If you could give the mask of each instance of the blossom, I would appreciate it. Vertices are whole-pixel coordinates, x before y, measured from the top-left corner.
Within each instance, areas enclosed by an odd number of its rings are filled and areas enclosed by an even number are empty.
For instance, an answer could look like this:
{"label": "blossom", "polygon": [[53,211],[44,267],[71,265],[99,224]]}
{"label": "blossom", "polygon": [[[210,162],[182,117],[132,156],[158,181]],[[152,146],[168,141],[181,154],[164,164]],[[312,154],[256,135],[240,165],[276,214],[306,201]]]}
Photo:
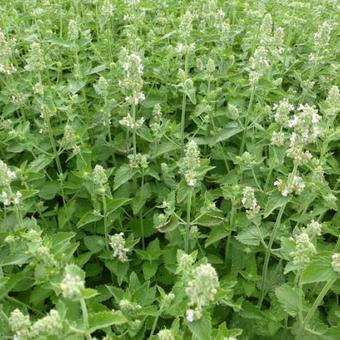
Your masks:
{"label": "blossom", "polygon": [[69,299],[76,298],[80,296],[82,290],[83,290],[85,285],[84,282],[79,275],[72,274],[70,273],[66,273],[60,285],[62,292],[63,297]]}
{"label": "blossom", "polygon": [[260,208],[256,199],[253,188],[248,186],[243,189],[243,196],[241,200],[242,204],[246,210],[247,215],[251,218],[255,216],[259,212]]}
{"label": "blossom", "polygon": [[187,144],[185,148],[185,155],[182,159],[180,165],[180,171],[184,176],[186,183],[187,181],[188,186],[193,187],[197,185],[197,182],[200,176],[200,167],[201,163],[200,158],[200,152],[198,147],[195,141],[191,139]]}
{"label": "blossom", "polygon": [[340,273],[340,253],[336,253],[332,255],[332,260],[331,264],[333,269],[335,272]]}
{"label": "blossom", "polygon": [[119,261],[122,262],[127,262],[128,260],[127,255],[127,251],[128,253],[129,249],[125,247],[125,242],[124,235],[123,233],[120,233],[110,236],[110,245],[113,250],[113,257],[118,258]]}

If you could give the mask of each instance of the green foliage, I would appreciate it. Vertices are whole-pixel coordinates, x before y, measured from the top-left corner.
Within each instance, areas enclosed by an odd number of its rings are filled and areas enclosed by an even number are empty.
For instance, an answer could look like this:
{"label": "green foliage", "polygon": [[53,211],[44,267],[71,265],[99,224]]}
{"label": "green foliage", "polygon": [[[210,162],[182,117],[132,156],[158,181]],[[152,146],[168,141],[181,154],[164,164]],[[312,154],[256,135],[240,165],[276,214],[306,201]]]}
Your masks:
{"label": "green foliage", "polygon": [[335,340],[340,338],[338,296],[340,292],[339,131],[339,5],[336,0],[285,1],[159,0],[65,0],[1,1],[0,20],[0,339],[40,340],[141,339],[162,340],[309,339]]}

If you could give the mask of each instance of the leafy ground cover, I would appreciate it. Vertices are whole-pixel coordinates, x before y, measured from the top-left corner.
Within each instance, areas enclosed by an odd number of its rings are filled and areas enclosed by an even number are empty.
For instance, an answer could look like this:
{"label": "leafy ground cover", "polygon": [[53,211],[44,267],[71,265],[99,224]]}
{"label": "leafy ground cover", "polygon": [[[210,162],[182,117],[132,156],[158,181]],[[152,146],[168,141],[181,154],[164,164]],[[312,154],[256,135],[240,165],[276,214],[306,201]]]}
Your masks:
{"label": "leafy ground cover", "polygon": [[340,338],[340,307],[339,176],[340,172],[339,83],[339,2],[335,0],[281,1],[156,0],[152,1],[126,0],[2,0],[0,11],[0,338],[21,340],[36,339],[149,339],[160,340],[311,339],[334,340]]}

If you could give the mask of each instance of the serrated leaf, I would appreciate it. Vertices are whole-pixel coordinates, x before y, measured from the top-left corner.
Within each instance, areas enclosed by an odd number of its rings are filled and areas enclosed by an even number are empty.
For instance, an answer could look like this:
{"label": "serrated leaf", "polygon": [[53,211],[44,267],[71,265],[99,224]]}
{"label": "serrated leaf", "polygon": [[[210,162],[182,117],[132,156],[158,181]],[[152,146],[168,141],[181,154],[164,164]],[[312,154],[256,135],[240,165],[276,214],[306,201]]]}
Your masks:
{"label": "serrated leaf", "polygon": [[90,223],[93,223],[102,219],[103,217],[100,215],[96,214],[91,211],[86,213],[85,213],[81,218],[77,224],[77,228],[80,228]]}
{"label": "serrated leaf", "polygon": [[298,291],[289,285],[285,284],[275,289],[275,294],[282,307],[288,314],[292,316],[296,316],[299,310],[299,296]]}
{"label": "serrated leaf", "polygon": [[329,280],[336,279],[337,275],[333,269],[331,263],[332,262],[331,253],[327,254],[322,254],[316,255],[304,269],[302,275],[302,283],[304,284],[329,281]]}
{"label": "serrated leaf", "polygon": [[282,196],[282,194],[278,192],[273,192],[270,196],[267,202],[264,213],[264,218],[267,218],[274,210],[279,208],[286,204],[289,200],[289,198],[284,196]]}
{"label": "serrated leaf", "polygon": [[48,166],[54,159],[54,157],[43,154],[39,156],[33,161],[29,164],[28,169],[31,172],[35,172],[35,173],[39,172]]}
{"label": "serrated leaf", "polygon": [[89,328],[91,333],[99,329],[101,329],[114,325],[121,325],[127,322],[128,321],[124,315],[120,311],[110,312],[102,311],[104,312],[92,313],[89,316]]}
{"label": "serrated leaf", "polygon": [[125,164],[123,164],[116,172],[114,179],[114,185],[113,190],[117,190],[119,187],[128,181],[134,176],[135,172],[129,165]]}
{"label": "serrated leaf", "polygon": [[195,337],[196,338],[200,340],[207,340],[211,339],[211,334],[212,328],[210,315],[203,315],[200,319],[192,322],[187,322],[187,325],[191,332]]}
{"label": "serrated leaf", "polygon": [[206,247],[219,241],[222,239],[227,237],[229,233],[229,231],[226,225],[222,225],[218,226],[215,226],[210,233],[205,243],[205,247]]}
{"label": "serrated leaf", "polygon": [[105,245],[105,241],[103,237],[96,235],[92,235],[88,236],[85,236],[84,238],[84,242],[86,246],[92,253],[96,253],[104,249]]}
{"label": "serrated leaf", "polygon": [[250,227],[240,232],[235,238],[240,242],[243,244],[253,246],[257,246],[259,245],[261,240],[261,236],[259,233],[259,232],[258,228],[254,227]]}

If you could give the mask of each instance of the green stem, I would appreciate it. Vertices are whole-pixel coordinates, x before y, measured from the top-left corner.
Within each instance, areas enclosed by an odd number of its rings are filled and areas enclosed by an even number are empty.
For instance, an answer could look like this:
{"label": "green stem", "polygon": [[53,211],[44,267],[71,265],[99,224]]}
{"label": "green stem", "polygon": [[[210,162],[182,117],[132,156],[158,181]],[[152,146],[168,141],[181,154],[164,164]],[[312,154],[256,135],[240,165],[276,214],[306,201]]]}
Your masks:
{"label": "green stem", "polygon": [[267,282],[268,268],[270,257],[272,246],[276,236],[278,229],[280,225],[281,221],[286,205],[285,203],[280,209],[273,229],[271,234],[267,249],[266,250],[265,258],[263,267],[262,276],[261,291],[260,298],[258,304],[259,307],[261,308],[265,295],[266,285]]}
{"label": "green stem", "polygon": [[[144,250],[145,248],[145,242],[144,229],[143,212],[143,206],[140,211],[140,226],[141,230],[142,246]],[[143,200],[144,198],[144,171],[142,170],[141,187],[141,196]]]}
{"label": "green stem", "polygon": [[[136,140],[136,129],[134,128],[132,129],[133,137],[133,154],[136,158],[137,151]],[[136,108],[135,104],[132,104],[132,111],[133,121],[135,124],[136,120]]]}
{"label": "green stem", "polygon": [[332,279],[327,282],[326,283],[317,297],[312,306],[309,310],[301,326],[300,331],[301,332],[303,331],[308,324],[312,318],[316,310],[322,301],[325,296],[336,281],[337,279],[337,277]]}
{"label": "green stem", "polygon": [[110,251],[109,250],[108,233],[108,223],[107,210],[107,206],[105,194],[106,193],[102,194],[103,211],[104,217],[104,224],[105,242],[106,250]]}
{"label": "green stem", "polygon": [[245,121],[244,130],[242,138],[240,150],[239,154],[241,155],[244,151],[245,145],[246,136],[247,132],[247,128],[250,120],[249,117],[250,110],[253,104],[255,92],[255,87],[253,86],[251,91],[251,95],[248,106],[246,114]]}
{"label": "green stem", "polygon": [[192,195],[192,189],[190,189],[189,192],[187,199],[187,216],[186,221],[185,240],[185,252],[188,253],[189,251],[189,244],[190,226],[191,213]]}
{"label": "green stem", "polygon": [[86,331],[86,335],[85,336],[87,340],[91,340],[91,337],[89,333],[88,334],[89,328],[88,313],[86,304],[84,298],[80,299],[80,303],[83,317],[83,321],[84,327]]}
{"label": "green stem", "polygon": [[[186,110],[186,95],[187,94],[183,93],[182,102],[181,122],[181,144],[184,145],[185,124]],[[188,69],[188,54],[186,54],[185,57],[185,63],[184,68],[185,74],[187,77]]]}

